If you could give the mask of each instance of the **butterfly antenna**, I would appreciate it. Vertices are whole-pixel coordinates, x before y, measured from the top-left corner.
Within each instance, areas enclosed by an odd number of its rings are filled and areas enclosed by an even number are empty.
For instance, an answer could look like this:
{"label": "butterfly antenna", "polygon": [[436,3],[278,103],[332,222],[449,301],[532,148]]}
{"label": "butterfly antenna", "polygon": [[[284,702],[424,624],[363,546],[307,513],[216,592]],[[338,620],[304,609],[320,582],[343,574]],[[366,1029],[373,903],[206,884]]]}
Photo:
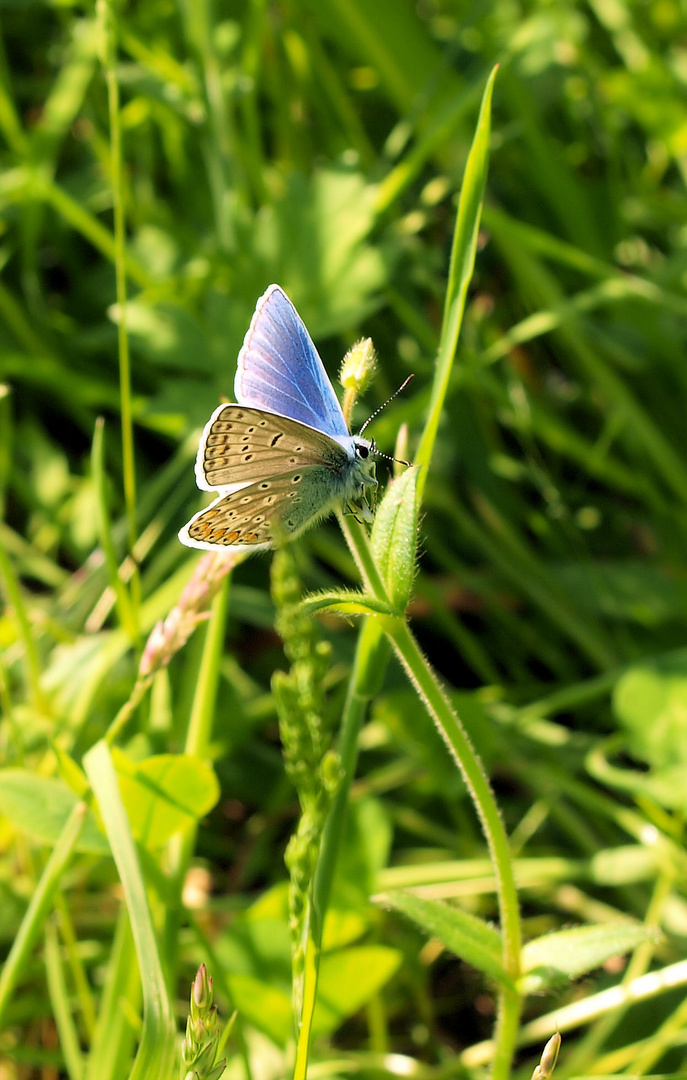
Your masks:
{"label": "butterfly antenna", "polygon": [[[367,427],[386,406],[402,392],[414,376],[414,374],[410,374],[400,387],[381,405],[375,410],[363,425],[359,433],[361,436]],[[383,457],[388,455],[379,455]]]}
{"label": "butterfly antenna", "polygon": [[[402,392],[414,376],[412,372],[402,384],[382,405],[378,407],[363,425],[359,433],[361,435],[372,421],[388,404]],[[397,459],[389,455],[383,453],[375,449],[373,453],[378,457],[410,467],[411,463],[402,459]]]}

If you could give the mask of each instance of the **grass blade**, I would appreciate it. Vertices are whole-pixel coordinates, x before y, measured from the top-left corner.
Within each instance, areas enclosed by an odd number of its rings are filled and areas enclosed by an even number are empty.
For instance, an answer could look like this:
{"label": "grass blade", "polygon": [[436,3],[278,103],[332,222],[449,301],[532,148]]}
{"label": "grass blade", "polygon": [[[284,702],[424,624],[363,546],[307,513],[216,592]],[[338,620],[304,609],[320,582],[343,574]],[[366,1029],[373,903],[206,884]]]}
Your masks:
{"label": "grass blade", "polygon": [[[441,337],[428,417],[415,460],[417,466],[429,466],[455,356],[469,283],[473,272],[483,196],[486,181],[491,120],[491,100],[498,67],[492,70],[485,89],[475,134],[466,165],[460,196],[453,242]],[[425,468],[418,479],[418,502],[421,501],[426,475]]]}
{"label": "grass blade", "polygon": [[120,795],[117,777],[108,746],[101,740],[84,757],[84,766],[98,803],[103,822],[124,891],[136,950],[143,992],[143,1022],[141,1040],[129,1080],[168,1080],[176,1052],[176,1037],[172,1006],[165,983],[144,884],[133,839]]}

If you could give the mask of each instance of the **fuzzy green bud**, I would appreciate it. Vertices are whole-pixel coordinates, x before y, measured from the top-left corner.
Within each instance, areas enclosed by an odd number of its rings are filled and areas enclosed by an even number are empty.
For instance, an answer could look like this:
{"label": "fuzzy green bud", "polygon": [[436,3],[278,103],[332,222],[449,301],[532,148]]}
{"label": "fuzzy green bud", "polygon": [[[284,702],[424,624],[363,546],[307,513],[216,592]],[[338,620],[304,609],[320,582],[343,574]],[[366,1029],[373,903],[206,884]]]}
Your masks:
{"label": "fuzzy green bud", "polygon": [[376,354],[371,339],[365,338],[357,342],[346,354],[342,362],[339,379],[344,389],[343,413],[349,426],[353,407],[356,401],[368,386],[375,373],[377,362]]}
{"label": "fuzzy green bud", "polygon": [[367,388],[376,370],[377,360],[373,344],[371,338],[362,338],[346,354],[342,362],[340,374],[340,381],[345,390],[354,389],[359,395]]}

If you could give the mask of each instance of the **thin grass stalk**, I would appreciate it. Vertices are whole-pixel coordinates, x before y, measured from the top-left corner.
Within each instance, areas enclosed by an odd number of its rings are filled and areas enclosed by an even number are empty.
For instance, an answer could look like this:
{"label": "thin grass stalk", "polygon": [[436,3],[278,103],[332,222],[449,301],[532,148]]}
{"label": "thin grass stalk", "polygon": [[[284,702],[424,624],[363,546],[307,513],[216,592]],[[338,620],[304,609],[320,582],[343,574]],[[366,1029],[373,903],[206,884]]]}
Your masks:
{"label": "thin grass stalk", "polygon": [[121,625],[131,640],[136,642],[139,630],[137,616],[129,593],[120,573],[114,545],[107,501],[107,481],[104,462],[104,420],[100,416],[96,422],[91,453],[91,469],[95,487],[98,516],[98,529],[100,542],[105,558],[110,585],[114,593],[117,611]]}
{"label": "thin grass stalk", "polygon": [[82,1080],[84,1068],[84,1061],[79,1042],[79,1038],[74,1020],[57,931],[53,920],[49,919],[45,926],[45,961],[48,991],[59,1039],[60,1048],[70,1080]]}
{"label": "thin grass stalk", "polygon": [[[124,497],[128,539],[128,550],[132,559],[137,537],[136,512],[136,486],[129,344],[127,329],[127,298],[124,189],[119,91],[116,67],[116,47],[117,14],[112,0],[98,0],[98,12],[104,37],[102,59],[107,87],[110,136],[114,228],[114,260],[118,314],[117,324]],[[134,614],[137,610],[140,602],[140,581],[136,565],[131,578],[131,592]]]}

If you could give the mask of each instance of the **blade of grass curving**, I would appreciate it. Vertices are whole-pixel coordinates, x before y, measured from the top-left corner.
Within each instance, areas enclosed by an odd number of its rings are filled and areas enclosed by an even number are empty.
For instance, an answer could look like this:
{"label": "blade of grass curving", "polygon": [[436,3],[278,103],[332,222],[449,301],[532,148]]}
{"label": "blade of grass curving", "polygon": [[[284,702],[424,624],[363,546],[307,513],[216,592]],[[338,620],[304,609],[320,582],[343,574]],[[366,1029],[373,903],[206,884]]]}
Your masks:
{"label": "blade of grass curving", "polygon": [[[132,557],[137,537],[136,512],[136,487],[129,345],[127,330],[127,295],[124,198],[119,91],[116,68],[116,41],[117,17],[114,5],[108,0],[98,0],[97,9],[102,35],[102,59],[107,87],[110,130],[112,186],[114,223],[114,258],[118,312],[117,324],[124,497],[128,531],[128,550]],[[140,599],[140,583],[135,565],[131,580],[132,605],[135,613]]]}
{"label": "blade of grass curving", "polygon": [[[428,416],[415,461],[418,466],[429,466],[452,369],[466,301],[467,291],[474,267],[481,210],[487,174],[489,143],[491,124],[491,102],[498,66],[490,74],[484,93],[475,134],[466,165],[459,201],[453,241],[440,344]],[[426,476],[426,467],[418,479],[418,503],[421,502]]]}
{"label": "blade of grass curving", "polygon": [[687,298],[668,289],[664,285],[632,273],[625,267],[621,270],[613,264],[589,254],[580,248],[528,223],[515,220],[507,215],[503,210],[492,207],[483,207],[483,218],[493,236],[506,238],[511,244],[516,244],[522,249],[541,255],[546,259],[574,269],[595,278],[620,280],[629,294],[650,303],[662,306],[684,317],[687,313]]}
{"label": "blade of grass curving", "polygon": [[84,822],[87,806],[81,801],[73,809],[52,852],[38,883],[0,974],[0,1027],[16,985],[27,965],[30,953],[40,933],[56,892],[60,886],[63,875],[69,864]]}
{"label": "blade of grass curving", "polygon": [[143,880],[133,839],[120,794],[117,778],[109,748],[104,741],[100,741],[85,755],[83,763],[96,799],[124,892],[140,971],[143,997],[143,1021],[141,1039],[129,1080],[168,1080],[176,1053],[176,1036],[172,1004],[165,983]]}

